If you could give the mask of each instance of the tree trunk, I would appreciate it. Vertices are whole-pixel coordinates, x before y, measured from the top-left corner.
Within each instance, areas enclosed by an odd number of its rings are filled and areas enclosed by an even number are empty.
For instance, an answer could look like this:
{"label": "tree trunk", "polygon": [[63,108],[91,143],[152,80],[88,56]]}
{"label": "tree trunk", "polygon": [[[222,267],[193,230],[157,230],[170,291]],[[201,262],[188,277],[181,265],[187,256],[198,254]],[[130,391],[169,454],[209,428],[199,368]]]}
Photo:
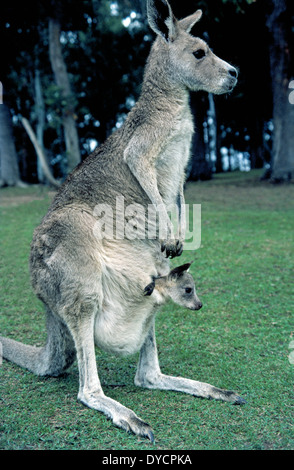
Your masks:
{"label": "tree trunk", "polygon": [[18,164],[18,160],[14,142],[12,125],[11,116],[8,107],[4,104],[0,104],[0,187],[5,186],[27,186],[21,182]]}
{"label": "tree trunk", "polygon": [[294,116],[294,106],[289,98],[290,94],[289,84],[293,78],[293,70],[291,70],[291,49],[293,46],[289,40],[293,34],[291,31],[291,23],[290,0],[269,0],[272,10],[268,16],[267,21],[267,26],[271,34],[270,51],[270,59],[273,95],[273,113],[274,135],[271,168],[271,178],[273,182],[279,182],[291,180],[294,174],[294,134],[293,130]]}
{"label": "tree trunk", "polygon": [[209,106],[207,114],[207,123],[208,137],[209,159],[209,165],[212,169],[212,171],[216,171],[216,164],[218,157],[218,146],[217,129],[216,112],[213,94],[209,93],[208,98]]}
{"label": "tree trunk", "polygon": [[76,126],[73,102],[73,96],[67,71],[65,63],[62,54],[60,39],[60,24],[58,20],[51,18],[49,21],[49,50],[50,60],[56,83],[60,90],[66,104],[63,109],[63,122],[65,141],[67,156],[67,162],[68,172],[72,171],[81,160],[78,135]]}
{"label": "tree trunk", "polygon": [[[34,86],[35,84],[35,109],[37,121],[36,128],[36,135],[38,144],[41,149],[44,149],[44,142],[43,140],[45,124],[45,105],[43,97],[41,81],[40,77],[40,73],[37,68],[35,71]],[[37,153],[37,170],[38,178],[39,182],[44,183],[45,181],[44,173],[42,163]]]}
{"label": "tree trunk", "polygon": [[208,180],[212,178],[212,168],[206,158],[206,147],[204,139],[203,123],[205,119],[207,110],[207,105],[205,105],[205,95],[199,92],[191,94],[191,107],[193,114],[195,131],[193,136],[191,153],[192,155],[187,171],[187,179],[191,181]]}
{"label": "tree trunk", "polygon": [[249,127],[252,129],[251,134],[251,142],[250,140],[251,145],[248,151],[251,155],[250,162],[251,160],[251,169],[263,168],[269,160],[267,158],[267,149],[265,148],[264,135],[264,121],[257,113],[251,118],[252,126]]}
{"label": "tree trunk", "polygon": [[58,187],[60,186],[60,182],[56,180],[53,176],[49,167],[47,161],[45,154],[44,148],[40,146],[38,139],[33,130],[29,122],[26,118],[22,117],[21,120],[23,125],[29,136],[31,141],[34,146],[37,156],[39,162],[42,169],[42,172],[46,178],[53,186]]}

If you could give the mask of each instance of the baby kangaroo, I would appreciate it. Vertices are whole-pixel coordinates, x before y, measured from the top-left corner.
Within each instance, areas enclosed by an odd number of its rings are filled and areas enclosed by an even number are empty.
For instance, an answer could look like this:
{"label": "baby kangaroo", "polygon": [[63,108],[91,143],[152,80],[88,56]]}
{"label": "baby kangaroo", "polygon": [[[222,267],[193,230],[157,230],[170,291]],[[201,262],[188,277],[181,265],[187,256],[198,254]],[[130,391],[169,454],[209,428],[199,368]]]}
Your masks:
{"label": "baby kangaroo", "polygon": [[145,297],[153,295],[156,299],[158,304],[160,305],[169,299],[173,300],[176,304],[191,310],[198,310],[202,308],[202,304],[197,295],[193,278],[188,271],[192,263],[188,263],[175,268],[166,276],[154,277],[152,282],[145,287],[144,292]]}

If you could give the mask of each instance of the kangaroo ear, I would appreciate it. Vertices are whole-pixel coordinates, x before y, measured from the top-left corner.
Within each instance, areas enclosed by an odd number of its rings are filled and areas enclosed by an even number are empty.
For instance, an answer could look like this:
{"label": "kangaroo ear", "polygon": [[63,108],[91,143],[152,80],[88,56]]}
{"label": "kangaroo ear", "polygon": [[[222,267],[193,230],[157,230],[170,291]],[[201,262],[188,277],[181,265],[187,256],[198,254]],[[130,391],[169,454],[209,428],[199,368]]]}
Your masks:
{"label": "kangaroo ear", "polygon": [[180,27],[186,31],[189,34],[195,24],[201,19],[202,15],[202,10],[197,10],[195,13],[179,21],[179,23]]}
{"label": "kangaroo ear", "polygon": [[191,261],[191,263],[187,263],[181,266],[175,268],[169,273],[169,277],[174,279],[179,277],[184,274],[183,273],[188,271],[192,263]]}
{"label": "kangaroo ear", "polygon": [[157,34],[162,36],[167,42],[174,41],[177,36],[178,32],[178,23],[167,0],[147,0],[147,13],[149,24],[152,30]]}

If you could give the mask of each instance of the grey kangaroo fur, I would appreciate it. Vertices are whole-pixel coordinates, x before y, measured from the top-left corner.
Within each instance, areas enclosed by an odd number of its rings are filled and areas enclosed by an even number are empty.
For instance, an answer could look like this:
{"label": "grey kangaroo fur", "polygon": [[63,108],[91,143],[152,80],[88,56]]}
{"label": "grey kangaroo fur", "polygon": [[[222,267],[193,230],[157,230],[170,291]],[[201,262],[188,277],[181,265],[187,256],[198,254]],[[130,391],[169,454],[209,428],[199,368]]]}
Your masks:
{"label": "grey kangaroo fur", "polygon": [[[155,340],[154,319],[158,306],[170,298],[178,304],[194,310],[202,306],[195,292],[194,283],[186,265],[170,271],[168,258],[180,255],[183,249],[185,215],[179,211],[180,228],[175,237],[167,212],[169,205],[178,203],[181,208],[184,201],[183,189],[185,170],[189,156],[193,125],[189,102],[189,91],[203,90],[218,94],[232,91],[237,81],[237,72],[232,66],[215,56],[204,41],[189,34],[192,28],[202,15],[201,10],[180,21],[176,20],[167,0],[147,0],[148,22],[157,35],[146,66],[140,99],[129,114],[122,128],[115,132],[78,167],[73,171],[55,197],[47,214],[35,231],[31,247],[30,268],[32,283],[35,292],[45,305],[47,320],[47,341],[44,347],[33,347],[2,337],[3,357],[42,376],[57,376],[63,373],[77,357],[79,372],[79,386],[78,399],[87,406],[105,413],[117,426],[153,440],[152,429],[132,411],[104,394],[98,376],[95,354],[95,345],[108,351],[124,355],[141,351],[134,383],[139,386],[184,392],[199,397],[212,398],[240,404],[245,401],[233,392],[220,389],[198,381],[165,375],[160,371]],[[97,236],[95,229],[98,217],[94,209],[99,203],[111,206],[115,218],[115,199],[122,196],[126,206],[137,203],[144,207],[153,204],[168,227],[166,237],[153,239],[105,238]]]}

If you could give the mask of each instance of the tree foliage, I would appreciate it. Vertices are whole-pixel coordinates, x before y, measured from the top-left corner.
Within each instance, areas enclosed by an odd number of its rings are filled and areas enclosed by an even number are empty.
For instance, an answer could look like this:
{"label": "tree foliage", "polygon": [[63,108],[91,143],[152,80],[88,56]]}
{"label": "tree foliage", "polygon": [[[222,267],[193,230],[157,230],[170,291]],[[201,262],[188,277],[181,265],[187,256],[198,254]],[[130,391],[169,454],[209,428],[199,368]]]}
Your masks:
{"label": "tree foliage", "polygon": [[[20,115],[28,119],[34,129],[38,129],[43,135],[43,144],[55,178],[65,177],[66,169],[66,148],[62,124],[65,111],[71,108],[77,128],[81,155],[84,159],[95,144],[100,144],[116,127],[120,126],[139,94],[144,65],[154,36],[147,25],[145,0],[82,0],[78,2],[54,0],[48,2],[33,0],[20,3],[15,0],[2,4],[0,23],[0,39],[2,44],[9,44],[9,48],[3,49],[1,79],[4,90],[4,101],[9,107],[13,118],[15,143],[22,177],[27,182],[38,182],[37,159],[32,145],[21,124]],[[220,150],[227,149],[229,153],[238,151],[250,157],[251,167],[261,167],[272,164],[273,113],[274,105],[271,79],[273,71],[272,52],[269,46],[272,36],[266,22],[271,12],[265,0],[199,0],[195,2],[170,0],[175,15],[180,18],[190,14],[194,8],[202,8],[204,13],[202,21],[196,25],[192,33],[206,39],[216,54],[239,68],[239,84],[231,96],[215,97],[215,120],[217,127],[216,155],[210,160],[208,120],[209,102],[207,95],[198,98],[194,111],[197,135],[193,147],[194,158],[192,167],[195,180],[199,178],[198,165],[208,168],[208,174],[213,170],[219,171],[224,169],[224,153]],[[66,96],[56,83],[49,58],[49,39],[48,22],[53,13],[60,23],[62,52],[72,92]],[[36,77],[39,73],[40,82],[45,110],[45,125],[40,125],[40,105],[36,95]],[[291,19],[294,11],[291,2],[287,0],[287,10]],[[293,44],[293,28],[289,33]]]}

